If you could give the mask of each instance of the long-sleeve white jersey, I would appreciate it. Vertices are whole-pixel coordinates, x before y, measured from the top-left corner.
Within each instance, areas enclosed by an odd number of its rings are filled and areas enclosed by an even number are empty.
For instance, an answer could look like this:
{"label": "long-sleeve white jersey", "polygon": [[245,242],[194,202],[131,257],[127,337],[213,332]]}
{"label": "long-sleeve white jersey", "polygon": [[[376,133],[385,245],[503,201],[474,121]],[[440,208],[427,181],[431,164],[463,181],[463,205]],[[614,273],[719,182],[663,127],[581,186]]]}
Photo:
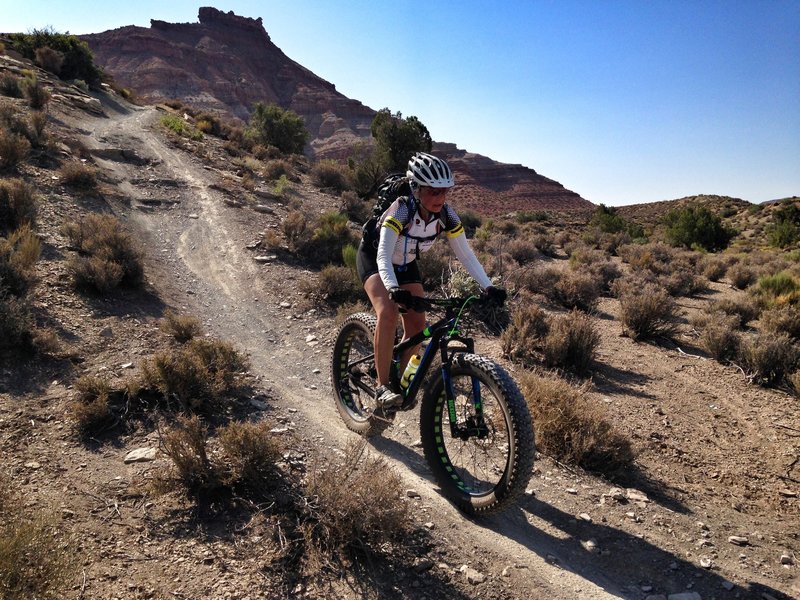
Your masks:
{"label": "long-sleeve white jersey", "polygon": [[437,217],[433,215],[427,223],[416,208],[416,199],[412,197],[401,197],[396,200],[382,216],[379,229],[380,237],[377,254],[377,262],[380,276],[387,290],[399,286],[394,271],[394,266],[408,264],[430,249],[441,232],[445,232],[449,243],[459,261],[483,289],[492,285],[491,281],[469,245],[467,241],[464,228],[457,213],[446,203]]}

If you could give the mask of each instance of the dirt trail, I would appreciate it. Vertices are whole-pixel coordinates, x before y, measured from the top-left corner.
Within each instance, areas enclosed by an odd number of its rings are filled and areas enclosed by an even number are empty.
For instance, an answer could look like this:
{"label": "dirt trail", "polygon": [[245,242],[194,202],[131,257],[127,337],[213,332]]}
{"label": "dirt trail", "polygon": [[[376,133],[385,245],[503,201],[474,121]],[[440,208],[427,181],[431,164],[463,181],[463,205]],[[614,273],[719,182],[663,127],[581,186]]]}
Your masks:
{"label": "dirt trail", "polygon": [[[153,108],[124,108],[106,104],[109,119],[98,119],[87,142],[104,171],[132,201],[131,207],[117,206],[141,229],[153,267],[150,276],[168,304],[199,317],[212,333],[233,342],[250,356],[253,373],[279,397],[283,406],[297,409],[297,432],[322,447],[342,448],[355,436],[344,427],[331,400],[328,378],[330,344],[335,329],[332,322],[298,308],[299,295],[292,274],[278,263],[256,263],[246,245],[277,216],[226,205],[224,194],[214,187],[221,175],[150,131],[160,114]],[[450,565],[466,563],[489,576],[493,582],[475,587],[475,597],[584,599],[625,598],[640,600],[651,594],[699,590],[703,599],[760,597],[759,589],[780,597],[780,592],[769,586],[752,586],[761,576],[740,557],[741,571],[737,570],[736,550],[720,549],[717,564],[731,554],[724,571],[698,567],[696,522],[718,519],[721,539],[733,512],[724,485],[719,494],[719,510],[688,507],[697,497],[688,482],[678,497],[658,496],[655,484],[646,503],[608,506],[603,497],[611,485],[541,460],[531,484],[534,494],[526,494],[518,509],[477,522],[466,519],[436,492],[418,446],[417,412],[402,415],[384,437],[371,442],[421,497],[416,503],[418,521],[435,523],[434,535],[450,555]],[[611,413],[623,420],[632,409],[644,413],[643,445],[666,443],[680,453],[686,440],[675,434],[689,430],[698,417],[697,398],[707,399],[700,437],[709,444],[701,459],[711,484],[715,459],[736,447],[725,439],[735,432],[764,442],[767,462],[786,450],[786,437],[776,437],[775,422],[795,423],[792,409],[763,411],[776,397],[751,386],[742,393],[738,374],[717,364],[620,339],[612,301],[603,304],[601,368],[595,380],[600,395],[608,396]],[[629,363],[614,362],[620,353],[628,353]],[[658,472],[644,473],[656,481]],[[128,158],[119,161],[116,149]]]}

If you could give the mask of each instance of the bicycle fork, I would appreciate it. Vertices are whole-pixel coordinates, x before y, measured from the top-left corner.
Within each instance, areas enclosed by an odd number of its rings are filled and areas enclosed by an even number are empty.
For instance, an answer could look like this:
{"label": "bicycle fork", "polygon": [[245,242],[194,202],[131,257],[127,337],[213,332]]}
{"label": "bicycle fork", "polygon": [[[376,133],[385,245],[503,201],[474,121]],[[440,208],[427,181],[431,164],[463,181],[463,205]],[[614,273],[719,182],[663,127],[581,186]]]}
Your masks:
{"label": "bicycle fork", "polygon": [[[482,439],[489,435],[489,431],[484,419],[480,380],[476,377],[471,375],[471,392],[470,401],[472,410],[465,415],[463,422],[459,425],[456,404],[456,395],[450,371],[452,361],[454,353],[450,352],[450,357],[446,357],[443,351],[442,374],[446,399],[448,416],[452,437],[466,441],[471,437]],[[472,352],[471,344],[467,343],[466,351]]]}

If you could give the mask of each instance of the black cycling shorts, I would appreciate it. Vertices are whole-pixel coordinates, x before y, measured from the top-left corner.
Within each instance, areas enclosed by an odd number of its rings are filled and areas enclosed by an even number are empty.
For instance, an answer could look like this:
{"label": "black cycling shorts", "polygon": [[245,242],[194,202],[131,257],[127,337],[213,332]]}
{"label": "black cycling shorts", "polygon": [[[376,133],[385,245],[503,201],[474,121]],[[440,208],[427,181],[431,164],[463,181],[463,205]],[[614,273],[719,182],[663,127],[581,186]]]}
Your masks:
{"label": "black cycling shorts", "polygon": [[[377,263],[377,251],[371,244],[367,244],[362,240],[359,246],[357,257],[357,271],[362,283],[366,283],[367,279],[374,274],[379,273],[379,269]],[[417,261],[414,260],[404,265],[394,265],[394,272],[399,284],[422,283],[422,279],[418,266]]]}

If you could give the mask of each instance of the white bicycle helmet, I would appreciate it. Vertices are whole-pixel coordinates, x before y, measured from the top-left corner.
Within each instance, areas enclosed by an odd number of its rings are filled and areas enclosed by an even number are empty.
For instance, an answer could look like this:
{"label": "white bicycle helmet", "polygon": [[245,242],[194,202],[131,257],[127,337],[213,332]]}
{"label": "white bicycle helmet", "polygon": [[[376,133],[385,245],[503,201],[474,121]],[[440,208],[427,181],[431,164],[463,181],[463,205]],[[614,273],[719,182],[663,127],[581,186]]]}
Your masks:
{"label": "white bicycle helmet", "polygon": [[407,175],[409,181],[418,185],[436,188],[449,188],[454,186],[454,179],[452,171],[445,161],[427,153],[417,152],[409,161]]}

